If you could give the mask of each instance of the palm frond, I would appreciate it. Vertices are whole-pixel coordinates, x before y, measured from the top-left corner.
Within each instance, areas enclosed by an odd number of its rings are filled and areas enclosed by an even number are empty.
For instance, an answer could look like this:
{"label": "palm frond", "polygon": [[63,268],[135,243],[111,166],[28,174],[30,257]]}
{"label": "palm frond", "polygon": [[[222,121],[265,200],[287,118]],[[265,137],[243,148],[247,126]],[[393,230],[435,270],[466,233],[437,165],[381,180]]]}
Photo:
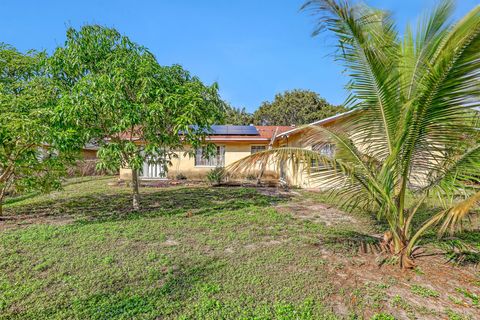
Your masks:
{"label": "palm frond", "polygon": [[448,232],[453,235],[456,231],[461,230],[462,223],[468,214],[472,212],[472,210],[480,201],[480,190],[478,192],[472,195],[468,198],[460,202],[449,209],[445,211],[445,213],[442,224],[438,232],[440,236]]}
{"label": "palm frond", "polygon": [[480,106],[478,84],[480,80],[479,68],[480,64],[480,5],[473,10],[443,37],[441,44],[436,47],[435,53],[428,61],[421,61],[425,67],[423,74],[418,81],[416,98],[412,100],[410,109],[402,131],[404,135],[399,141],[403,150],[401,158],[404,175],[413,168],[419,170],[431,170],[427,166],[441,164],[462,147],[460,143],[466,136],[476,134],[476,129],[473,124],[476,116],[472,109]]}
{"label": "palm frond", "polygon": [[460,156],[449,158],[440,165],[435,167],[436,170],[431,170],[430,183],[421,190],[423,192],[437,188],[441,189],[443,192],[448,194],[455,193],[461,185],[462,189],[464,189],[466,184],[469,184],[473,186],[476,184],[480,184],[480,144],[477,144]]}
{"label": "palm frond", "polygon": [[362,117],[351,122],[359,138],[368,141],[373,138],[377,140],[375,150],[378,156],[387,157],[392,151],[399,111],[399,97],[398,93],[399,79],[397,66],[399,59],[398,35],[391,17],[386,13],[363,5],[351,6],[346,1],[322,0],[313,0],[307,2],[303,7],[319,17],[315,34],[327,29],[335,33],[339,39],[338,52],[338,59],[343,61],[351,78],[348,88],[352,91],[352,104],[356,105],[364,111]]}
{"label": "palm frond", "polygon": [[411,26],[407,26],[402,47],[402,52],[401,73],[404,82],[402,87],[405,91],[404,96],[405,101],[410,100],[415,94],[418,80],[423,74],[427,65],[425,62],[431,60],[436,53],[438,47],[442,42],[448,30],[448,20],[451,16],[454,8],[453,1],[449,0],[444,0],[437,5],[430,14],[426,14],[417,22],[417,32],[414,38]]}

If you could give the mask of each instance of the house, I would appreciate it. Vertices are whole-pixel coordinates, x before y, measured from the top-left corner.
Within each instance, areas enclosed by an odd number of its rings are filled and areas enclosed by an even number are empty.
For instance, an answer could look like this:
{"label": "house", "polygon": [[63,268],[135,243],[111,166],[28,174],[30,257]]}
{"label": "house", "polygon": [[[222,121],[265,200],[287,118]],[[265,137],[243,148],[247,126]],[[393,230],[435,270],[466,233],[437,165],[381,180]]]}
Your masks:
{"label": "house", "polygon": [[[328,126],[337,125],[348,120],[354,112],[350,111],[311,123],[303,127],[287,126],[257,126],[215,125],[211,127],[212,132],[205,140],[216,145],[216,155],[207,157],[202,149],[196,149],[193,156],[185,152],[190,149],[178,150],[176,158],[171,159],[171,165],[165,170],[164,165],[146,160],[139,175],[141,180],[175,179],[180,176],[195,180],[203,180],[212,169],[219,167],[225,167],[239,160],[256,152],[264,150],[270,146],[275,147],[298,147],[310,149],[314,148],[305,138],[309,127],[316,126]],[[298,175],[294,172],[287,162],[279,169],[269,164],[266,168],[263,177],[281,179],[292,185],[305,188],[318,188],[323,186],[311,181],[306,173]],[[131,170],[127,168],[120,168],[120,179],[128,182],[131,178]],[[329,155],[333,153],[333,147],[326,144],[319,151]]]}
{"label": "house", "polygon": [[[216,145],[216,156],[206,157],[203,149],[197,149],[193,157],[185,152],[189,149],[177,151],[177,157],[171,160],[172,163],[165,172],[163,165],[150,161],[146,161],[140,174],[141,180],[173,179],[181,175],[189,179],[197,180],[204,179],[208,172],[217,167],[224,167],[238,160],[251,154],[265,149],[274,142],[277,135],[293,129],[293,126],[253,126],[215,125],[211,127],[212,132],[205,140]],[[120,179],[128,181],[131,177],[131,170],[124,168],[120,170]]]}
{"label": "house", "polygon": [[97,153],[99,149],[99,147],[95,144],[91,143],[87,143],[81,150],[81,159],[88,161],[97,159]]}
{"label": "house", "polygon": [[[313,144],[307,138],[310,133],[310,128],[316,126],[328,127],[337,126],[341,126],[354,117],[358,116],[358,111],[354,110],[351,110],[346,112],[322,119],[303,126],[290,129],[279,134],[276,137],[274,145],[276,147],[295,147],[309,149],[314,149],[324,155],[332,157],[335,151],[334,145],[322,142],[320,146],[311,145]],[[307,172],[294,172],[292,166],[285,162],[280,169],[280,178],[290,185],[302,188],[328,189],[329,185],[327,181],[312,180]]]}
{"label": "house", "polygon": [[[202,149],[195,150],[194,155],[188,154],[188,146],[183,150],[176,152],[177,157],[171,159],[171,163],[166,170],[162,164],[151,161],[145,161],[139,177],[142,180],[176,179],[181,176],[193,180],[203,180],[212,169],[219,167],[225,167],[247,156],[271,147],[298,147],[310,149],[314,148],[306,138],[311,126],[323,126],[327,127],[344,123],[354,115],[355,111],[350,111],[316,121],[307,125],[299,127],[291,126],[259,126],[215,125],[211,127],[212,132],[205,139],[216,146],[216,155],[207,157]],[[282,179],[290,185],[306,188],[318,188],[329,187],[317,181],[311,181],[307,173],[297,174],[288,163],[283,163],[280,169],[270,164],[266,168],[263,177],[267,178]],[[131,181],[131,170],[127,168],[120,168],[120,180]],[[334,150],[333,145],[322,144],[318,151],[327,155],[333,155]],[[84,156],[88,157],[97,151],[87,147],[92,150],[84,150]],[[255,175],[260,171],[254,170]],[[142,143],[140,140],[135,143]]]}

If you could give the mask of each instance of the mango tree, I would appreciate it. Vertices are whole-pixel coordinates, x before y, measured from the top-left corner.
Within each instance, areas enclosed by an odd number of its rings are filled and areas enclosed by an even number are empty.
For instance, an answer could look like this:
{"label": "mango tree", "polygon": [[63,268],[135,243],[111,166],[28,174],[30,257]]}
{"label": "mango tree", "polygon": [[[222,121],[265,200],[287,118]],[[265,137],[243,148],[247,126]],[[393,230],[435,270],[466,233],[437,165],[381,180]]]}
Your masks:
{"label": "mango tree", "polygon": [[218,121],[223,113],[223,104],[219,98],[217,85],[206,86],[197,78],[192,76],[180,66],[161,66],[153,55],[148,49],[133,42],[127,37],[121,34],[117,30],[96,25],[87,25],[78,30],[71,28],[67,30],[67,39],[64,46],[57,48],[50,61],[51,73],[62,93],[57,116],[68,126],[74,127],[81,133],[83,141],[94,142],[99,145],[99,166],[108,169],[128,168],[132,169],[133,206],[134,210],[140,210],[138,174],[144,162],[149,161],[167,167],[173,157],[188,144],[192,151],[205,143],[205,137],[211,125]]}
{"label": "mango tree", "polygon": [[48,191],[60,187],[61,177],[66,174],[66,166],[72,163],[76,139],[70,130],[57,124],[52,121],[58,94],[46,72],[46,53],[31,51],[25,54],[6,44],[0,44],[0,216],[2,212],[2,203],[7,193],[33,190]]}

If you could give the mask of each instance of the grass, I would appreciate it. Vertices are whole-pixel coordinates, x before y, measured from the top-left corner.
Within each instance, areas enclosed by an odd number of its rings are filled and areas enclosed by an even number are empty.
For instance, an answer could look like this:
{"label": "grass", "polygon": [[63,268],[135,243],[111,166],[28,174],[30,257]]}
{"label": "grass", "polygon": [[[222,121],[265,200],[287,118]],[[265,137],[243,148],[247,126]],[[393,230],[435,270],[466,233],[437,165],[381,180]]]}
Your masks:
{"label": "grass", "polygon": [[[386,294],[395,289],[396,281],[368,282],[351,287],[340,281],[339,275],[348,273],[352,265],[360,269],[363,263],[356,260],[349,241],[370,239],[367,233],[378,228],[368,218],[357,224],[327,227],[323,224],[298,219],[277,210],[276,206],[297,200],[275,195],[266,195],[250,188],[175,187],[141,189],[143,210],[133,215],[130,210],[130,189],[109,186],[110,178],[70,180],[64,190],[47,195],[35,195],[9,200],[5,208],[7,221],[20,216],[19,225],[0,231],[0,319],[334,319],[349,317],[361,319],[392,319],[391,312],[384,310],[389,301]],[[468,297],[473,303],[476,295],[472,290],[455,292],[459,297]],[[333,301],[345,300],[346,310],[337,310]],[[321,242],[331,251],[327,254],[319,246]],[[338,257],[331,252],[343,252]]]}
{"label": "grass", "polygon": [[440,296],[439,292],[435,290],[419,285],[412,285],[411,288],[412,293],[416,294],[423,297],[433,297],[435,298]]}
{"label": "grass", "polygon": [[309,279],[322,277],[322,259],[310,256],[309,247],[301,248],[309,228],[291,222],[289,217],[277,213],[271,206],[284,199],[259,194],[254,189],[234,188],[196,188],[142,189],[143,211],[137,214],[129,214],[129,189],[107,186],[107,180],[99,179],[67,185],[63,192],[11,202],[6,208],[7,214],[47,216],[51,218],[73,217],[75,222],[64,225],[34,224],[26,228],[8,230],[0,235],[0,319],[19,319],[73,318],[92,319],[153,319],[160,315],[166,318],[200,318],[204,319],[235,318],[330,318],[329,311],[323,308],[320,298],[329,292],[328,284],[307,285]]}

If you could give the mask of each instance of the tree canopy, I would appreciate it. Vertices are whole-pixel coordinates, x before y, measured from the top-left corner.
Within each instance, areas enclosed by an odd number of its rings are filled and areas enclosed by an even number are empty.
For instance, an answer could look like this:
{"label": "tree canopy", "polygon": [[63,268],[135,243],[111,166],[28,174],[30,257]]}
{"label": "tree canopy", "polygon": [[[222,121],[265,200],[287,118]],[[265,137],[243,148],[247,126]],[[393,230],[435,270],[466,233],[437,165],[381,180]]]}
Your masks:
{"label": "tree canopy", "polygon": [[126,167],[132,169],[134,210],[139,208],[137,173],[146,159],[167,166],[171,158],[186,145],[190,145],[193,149],[205,144],[205,137],[211,125],[219,121],[223,111],[223,104],[219,98],[217,84],[207,86],[178,65],[168,67],[160,65],[152,53],[146,48],[137,44],[114,29],[93,25],[87,25],[78,30],[71,28],[67,30],[67,39],[64,46],[57,48],[50,61],[52,74],[62,92],[58,113],[58,117],[81,132],[83,141],[95,141],[100,147],[99,153],[100,166],[111,168]]}
{"label": "tree canopy", "polygon": [[60,179],[66,172],[66,167],[73,159],[72,152],[76,143],[69,129],[58,125],[52,121],[58,94],[50,79],[46,75],[46,53],[31,51],[25,54],[6,44],[0,44],[0,215],[2,206],[2,201],[7,192],[36,190],[47,191],[60,187]]}
{"label": "tree canopy", "polygon": [[297,90],[287,91],[277,94],[272,102],[263,102],[259,108],[253,114],[253,123],[259,125],[298,125],[307,124],[346,111],[345,107],[330,105],[325,99],[320,97],[317,93],[309,90]]}
{"label": "tree canopy", "polygon": [[346,111],[347,109],[341,106],[335,106],[330,104],[316,93],[312,91],[295,89],[296,90],[287,91],[277,94],[272,102],[264,101],[254,113],[247,112],[245,108],[238,108],[226,105],[223,123],[233,125],[247,125],[251,124],[260,125],[301,125],[306,124],[332,116]]}
{"label": "tree canopy", "polygon": [[224,117],[222,123],[230,125],[248,125],[253,124],[253,116],[252,114],[247,112],[245,108],[236,108],[226,104]]}

